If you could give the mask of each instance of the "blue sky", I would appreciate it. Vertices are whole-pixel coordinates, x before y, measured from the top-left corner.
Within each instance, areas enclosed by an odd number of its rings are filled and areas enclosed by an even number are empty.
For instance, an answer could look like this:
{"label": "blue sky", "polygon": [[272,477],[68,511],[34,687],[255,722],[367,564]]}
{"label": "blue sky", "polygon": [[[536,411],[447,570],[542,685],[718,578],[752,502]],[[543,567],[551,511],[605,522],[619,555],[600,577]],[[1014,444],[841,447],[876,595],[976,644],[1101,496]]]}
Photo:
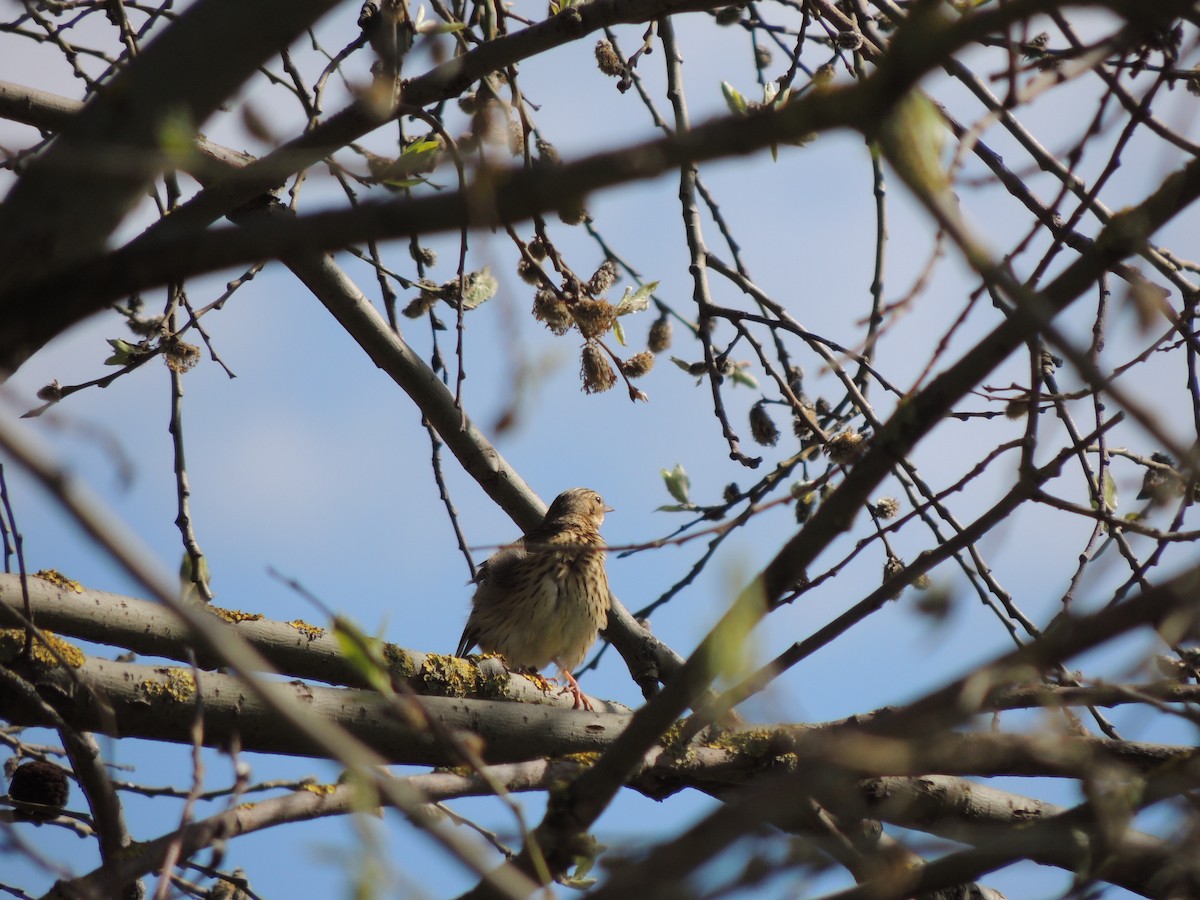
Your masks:
{"label": "blue sky", "polygon": [[[207,360],[185,377],[185,423],[196,532],[210,563],[218,603],[283,619],[320,616],[267,572],[270,567],[298,580],[330,606],[403,646],[447,653],[455,646],[468,606],[467,571],[429,473],[429,443],[416,410],[287,271],[276,263],[204,323],[235,381]],[[615,509],[603,528],[611,544],[631,544],[660,537],[676,527],[659,469],[684,465],[698,503],[714,502],[730,480],[749,485],[756,476],[728,459],[706,389],[663,358],[642,383],[651,402],[633,405],[622,390],[586,397],[578,390],[578,335],[556,338],[530,318],[531,291],[512,272],[513,254],[504,235],[472,234],[470,265],[490,264],[501,285],[496,298],[466,317],[464,406],[486,431],[506,404],[515,356],[529,358],[542,372],[524,404],[519,428],[496,438],[498,448],[545,500],[574,485],[595,486]],[[836,133],[778,157],[720,162],[702,170],[740,240],[754,279],[812,331],[853,346],[869,307],[874,224],[869,157],[860,137]],[[933,577],[955,600],[949,619],[936,627],[914,609],[912,592],[788,674],[748,708],[762,721],[822,721],[912,699],[1012,645],[996,621],[965,589],[961,574],[944,565]],[[54,457],[89,484],[170,572],[180,560],[169,446],[167,372],[153,362],[108,388],[78,394],[29,426]],[[521,78],[543,129],[567,159],[653,135],[644,110],[595,70],[587,40],[526,64]],[[588,202],[598,229],[676,309],[687,313],[692,295],[673,176],[626,187]],[[1087,535],[1086,524],[1032,511],[1015,516],[981,542],[981,551],[1025,612],[1042,625],[1053,615]],[[233,841],[227,861],[246,866],[262,896],[286,896],[301,882],[312,896],[349,892],[342,861],[359,840],[349,822],[323,822]],[[654,632],[687,654],[750,576],[769,560],[795,529],[790,508],[768,512],[727,543],[701,578],[653,616]],[[30,568],[52,567],[96,589],[130,592],[130,584],[27,479],[7,468]],[[895,384],[909,388],[974,282],[950,252],[925,290],[881,345],[877,365]],[[31,359],[3,388],[6,415],[35,406],[34,391],[53,378],[67,385],[105,374],[106,338],[127,336],[114,315],[84,322]],[[720,80],[755,91],[746,37],[687,16],[680,25],[693,121],[724,112]],[[763,660],[824,624],[877,585],[884,555],[873,546],[829,584],[774,614],[753,636],[753,659]],[[935,489],[954,482],[1000,441],[1018,437],[1024,424],[1002,419],[942,423],[914,456]],[[602,843],[642,847],[710,810],[714,801],[688,794],[661,804],[624,794],[597,826]],[[397,875],[395,896],[446,896],[473,881],[426,840],[392,819],[384,837]],[[928,221],[893,180],[889,192],[888,300],[904,295],[934,250]],[[631,609],[649,603],[678,578],[704,548],[701,541],[609,560],[611,586]],[[511,540],[516,530],[444,452],[446,477],[470,544],[483,548]],[[1091,113],[1083,83],[1053,96],[1023,117],[1054,151],[1066,146]],[[1025,220],[1013,202],[986,188],[959,191],[968,218],[999,251],[1010,246]],[[147,784],[175,783],[187,769],[186,748],[108,743],[108,750]],[[1136,202],[1176,161],[1158,147],[1134,146],[1115,182],[1109,205]],[[0,62],[0,77],[72,94],[70,78],[41,51],[18,41],[16,58]],[[1166,360],[1148,365],[1131,386],[1170,421],[1183,394],[1179,364]],[[1023,865],[985,880],[1013,897],[1057,896],[1070,882],[1066,874]],[[583,682],[587,692],[637,706],[641,697],[614,653]],[[951,504],[963,521],[996,499],[1013,478],[1013,456]],[[552,234],[577,272],[589,273],[603,257],[583,230],[553,223]],[[251,757],[256,778],[337,776],[329,764]],[[1144,343],[1127,311],[1115,304],[1106,359],[1123,361]],[[130,821],[138,839],[167,830],[177,812],[130,798]],[[281,91],[259,87],[250,95],[282,135],[300,126]],[[45,828],[30,836],[47,854],[87,870],[82,843]],[[983,305],[951,344],[946,361],[954,360],[997,320]],[[736,387],[725,394],[732,419],[752,451],[745,416],[760,393]],[[1178,90],[1159,115],[1194,134],[1194,98]],[[1191,210],[1160,237],[1186,257],[1200,221]],[[1076,799],[1073,786],[1010,780],[1008,788],[1068,804]],[[1095,664],[1119,673],[1150,644],[1143,639],[1093,657]],[[1129,738],[1192,740],[1188,727],[1163,738],[1160,721],[1128,714]],[[217,141],[257,150],[232,114],[204,128]],[[474,801],[456,806],[494,829],[512,829],[497,803]],[[810,397],[838,389],[811,354],[800,354]],[[323,26],[327,48],[349,41],[354,18],[339,6],[341,21]],[[442,256],[433,277],[451,278],[457,238],[429,240]],[[895,541],[906,559],[932,544],[929,533],[910,528]],[[188,286],[197,304],[216,299],[232,272]],[[379,291],[365,265],[343,254],[341,264],[374,300]],[[94,434],[103,433],[134,465],[129,485]],[[404,322],[404,337],[426,356],[431,345],[426,322]],[[1026,382],[1027,364],[1014,358],[987,383]],[[1145,454],[1156,448],[1129,426],[1111,441]],[[929,91],[975,116],[958,90],[932,78]],[[642,348],[651,319],[648,312],[625,322],[634,349]],[[831,565],[863,534],[863,521],[819,561]],[[1091,585],[1098,596],[1123,570],[1111,558]],[[1086,340],[1091,299],[1064,318]],[[716,302],[740,306],[740,293],[712,276]],[[228,761],[209,754],[210,784],[229,782]],[[639,68],[656,88],[662,83],[660,50]],[[795,450],[787,433],[777,449],[762,449],[766,467]],[[694,360],[701,352],[677,328],[674,354]],[[321,173],[314,173],[309,198],[337,198]],[[1009,142],[992,128],[985,137],[1024,171]],[[410,271],[404,246],[389,246],[384,257],[400,271]],[[30,132],[0,123],[0,141],[18,146]],[[1121,493],[1132,499],[1141,477],[1117,471]],[[287,867],[255,863],[290,846]],[[619,31],[626,53],[640,41],[640,28]],[[540,817],[540,797],[521,800],[531,822]],[[335,82],[325,108],[335,111],[346,98]],[[727,257],[716,230],[706,224],[709,246]],[[36,892],[39,878],[4,876]],[[1031,182],[1049,198],[1053,186],[1034,174]],[[873,388],[881,416],[892,402]],[[1081,499],[1075,472],[1064,492]]]}

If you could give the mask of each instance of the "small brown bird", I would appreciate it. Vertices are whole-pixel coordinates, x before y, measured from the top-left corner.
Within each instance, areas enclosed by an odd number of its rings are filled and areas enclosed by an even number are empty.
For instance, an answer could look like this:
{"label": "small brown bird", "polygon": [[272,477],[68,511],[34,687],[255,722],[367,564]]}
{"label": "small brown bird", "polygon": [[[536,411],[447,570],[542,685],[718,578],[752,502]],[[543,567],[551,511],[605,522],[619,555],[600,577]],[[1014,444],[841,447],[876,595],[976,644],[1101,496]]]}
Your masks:
{"label": "small brown bird", "polygon": [[580,664],[601,629],[607,626],[609,590],[605,568],[604,541],[598,533],[606,512],[612,511],[595,490],[575,487],[560,494],[551,505],[542,523],[515,544],[492,555],[480,568],[474,580],[478,586],[472,600],[472,608],[456,653],[461,657],[478,644],[482,651],[502,654],[510,668],[538,671],[553,660],[559,667],[575,700],[574,708],[592,709],[570,671]]}

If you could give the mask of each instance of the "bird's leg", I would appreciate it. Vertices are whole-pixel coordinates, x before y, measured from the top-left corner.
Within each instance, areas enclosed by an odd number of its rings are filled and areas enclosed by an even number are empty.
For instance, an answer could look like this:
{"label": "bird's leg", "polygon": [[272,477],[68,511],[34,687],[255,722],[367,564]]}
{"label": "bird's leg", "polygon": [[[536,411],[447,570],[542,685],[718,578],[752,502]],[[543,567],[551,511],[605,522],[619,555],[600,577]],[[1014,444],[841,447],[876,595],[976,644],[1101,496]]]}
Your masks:
{"label": "bird's leg", "polygon": [[561,673],[568,683],[559,693],[571,692],[574,698],[573,708],[576,709],[582,708],[588,711],[593,711],[593,707],[588,699],[581,691],[576,680],[569,671],[562,669]]}

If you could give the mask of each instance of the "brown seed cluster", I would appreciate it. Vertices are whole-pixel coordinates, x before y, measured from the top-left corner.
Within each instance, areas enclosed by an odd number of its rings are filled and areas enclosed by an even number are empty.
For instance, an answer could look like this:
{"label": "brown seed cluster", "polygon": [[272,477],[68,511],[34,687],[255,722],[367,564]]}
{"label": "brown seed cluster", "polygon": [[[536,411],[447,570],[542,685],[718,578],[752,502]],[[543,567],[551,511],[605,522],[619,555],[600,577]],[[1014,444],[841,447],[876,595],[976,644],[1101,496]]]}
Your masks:
{"label": "brown seed cluster", "polygon": [[616,309],[605,299],[589,299],[585,298],[577,301],[568,308],[582,335],[589,340],[593,338],[601,337],[611,329],[616,320]]}
{"label": "brown seed cluster", "polygon": [[851,431],[845,431],[832,438],[825,447],[826,453],[832,462],[839,464],[846,464],[854,461],[860,456],[865,448],[865,440],[862,435]]}
{"label": "brown seed cluster", "polygon": [[648,349],[654,353],[662,353],[669,349],[671,344],[673,326],[669,318],[663,313],[651,326],[648,339]]}
{"label": "brown seed cluster", "polygon": [[19,810],[14,817],[23,821],[43,822],[57,817],[60,811],[67,803],[70,787],[67,772],[62,768],[47,761],[35,760],[20,765],[12,775],[9,787],[9,796],[14,800],[42,806],[43,810]]}
{"label": "brown seed cluster", "polygon": [[595,46],[595,55],[598,67],[602,73],[611,77],[622,77],[625,73],[625,63],[608,40],[600,39]]}
{"label": "brown seed cluster", "polygon": [[622,363],[621,367],[624,374],[631,379],[635,379],[643,376],[649,373],[653,367],[654,363],[654,354],[648,351],[641,351]]}
{"label": "brown seed cluster", "polygon": [[581,354],[581,370],[582,388],[585,393],[599,393],[611,389],[616,382],[617,376],[603,351],[596,343],[589,341],[584,347]]}
{"label": "brown seed cluster", "polygon": [[775,446],[780,436],[779,430],[766,410],[764,401],[760,401],[750,408],[749,421],[752,437],[759,444],[765,446]]}

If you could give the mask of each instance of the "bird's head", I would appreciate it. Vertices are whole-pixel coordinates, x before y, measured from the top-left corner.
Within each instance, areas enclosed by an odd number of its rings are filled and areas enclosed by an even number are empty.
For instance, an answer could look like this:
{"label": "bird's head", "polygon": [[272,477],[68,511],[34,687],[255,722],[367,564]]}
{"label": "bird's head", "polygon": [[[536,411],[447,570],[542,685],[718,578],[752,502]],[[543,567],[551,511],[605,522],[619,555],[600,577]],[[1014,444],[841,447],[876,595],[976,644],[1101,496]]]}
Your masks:
{"label": "bird's head", "polygon": [[560,493],[552,503],[545,517],[544,524],[549,525],[560,523],[576,522],[585,523],[596,529],[602,524],[605,513],[613,511],[611,507],[607,506],[598,492],[587,488],[573,488]]}

